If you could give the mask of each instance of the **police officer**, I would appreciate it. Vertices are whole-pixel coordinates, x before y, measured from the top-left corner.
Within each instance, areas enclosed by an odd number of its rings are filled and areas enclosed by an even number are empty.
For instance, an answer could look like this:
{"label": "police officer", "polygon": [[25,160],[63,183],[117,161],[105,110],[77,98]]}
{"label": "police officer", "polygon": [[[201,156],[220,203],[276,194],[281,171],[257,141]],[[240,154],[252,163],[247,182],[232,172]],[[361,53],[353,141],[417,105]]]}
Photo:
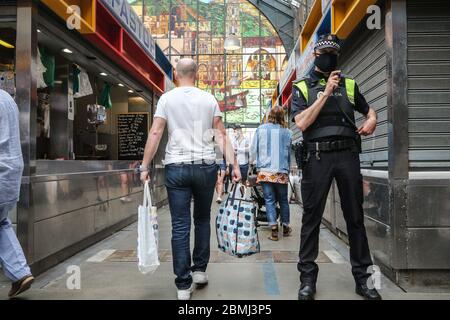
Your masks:
{"label": "police officer", "polygon": [[[368,281],[369,276],[368,269],[372,264],[364,223],[362,179],[360,171],[360,135],[371,135],[376,128],[377,118],[376,113],[366,102],[354,80],[336,71],[338,54],[340,50],[340,40],[334,35],[325,35],[320,37],[314,47],[315,68],[309,75],[293,83],[292,119],[303,134],[305,151],[304,155],[303,176],[301,187],[304,209],[298,267],[301,284],[298,296],[299,300],[314,300],[318,270],[318,266],[315,262],[318,255],[318,247],[320,224],[330,188],[333,178],[336,181],[349,237],[352,271],[356,284],[356,293],[367,299],[379,300],[381,297]],[[354,110],[364,114],[366,119],[362,126],[356,128]]]}

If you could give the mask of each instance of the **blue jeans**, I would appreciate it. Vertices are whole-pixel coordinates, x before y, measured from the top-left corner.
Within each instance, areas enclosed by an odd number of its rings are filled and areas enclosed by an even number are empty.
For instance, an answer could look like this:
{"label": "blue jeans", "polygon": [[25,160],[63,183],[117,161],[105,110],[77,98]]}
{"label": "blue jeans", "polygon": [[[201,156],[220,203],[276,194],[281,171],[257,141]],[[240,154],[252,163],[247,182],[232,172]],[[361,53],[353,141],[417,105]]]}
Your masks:
{"label": "blue jeans", "polygon": [[[218,168],[217,164],[170,164],[165,167],[166,186],[168,194],[169,205],[172,221],[172,243],[173,266],[176,277],[175,284],[179,290],[187,289],[191,286],[192,282],[191,272],[200,271],[205,272],[210,256],[210,239],[211,231],[210,220],[211,206],[216,180],[216,176]],[[191,217],[191,200],[192,196],[194,200],[194,210],[193,217],[194,219],[195,235],[193,258],[191,262],[190,243]]]}
{"label": "blue jeans", "polygon": [[278,201],[280,208],[280,217],[282,225],[288,226],[290,222],[290,211],[288,197],[288,185],[286,184],[275,183],[265,182],[260,182],[263,190],[268,221],[269,226],[273,226],[277,225],[277,220],[276,205]]}
{"label": "blue jeans", "polygon": [[0,262],[6,276],[11,280],[15,282],[30,274],[31,273],[22,249],[8,217],[8,212],[12,209],[13,205],[0,206]]}
{"label": "blue jeans", "polygon": [[[245,183],[248,177],[249,164],[245,164],[243,165],[239,165],[239,167],[242,179],[242,183]],[[231,166],[231,167],[233,171],[233,166]],[[232,177],[232,173],[231,171],[231,175]]]}

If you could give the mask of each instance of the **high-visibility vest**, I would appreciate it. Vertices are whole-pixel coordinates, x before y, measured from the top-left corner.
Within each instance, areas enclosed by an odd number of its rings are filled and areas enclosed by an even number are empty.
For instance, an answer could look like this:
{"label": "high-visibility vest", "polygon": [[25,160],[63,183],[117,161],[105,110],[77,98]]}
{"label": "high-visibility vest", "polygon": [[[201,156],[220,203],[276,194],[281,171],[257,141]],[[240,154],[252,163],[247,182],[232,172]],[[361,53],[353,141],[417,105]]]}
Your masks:
{"label": "high-visibility vest", "polygon": [[[303,132],[303,137],[305,141],[322,138],[330,136],[357,137],[353,126],[345,116],[340,109],[341,108],[355,124],[354,108],[355,104],[355,81],[348,77],[342,76],[339,87],[334,91],[333,95],[328,98],[325,104],[315,122]],[[307,102],[309,108],[317,99],[320,94],[324,91],[326,84],[325,78],[318,81],[312,81],[311,77],[306,77],[294,82],[294,87],[299,90],[292,94],[302,94]]]}

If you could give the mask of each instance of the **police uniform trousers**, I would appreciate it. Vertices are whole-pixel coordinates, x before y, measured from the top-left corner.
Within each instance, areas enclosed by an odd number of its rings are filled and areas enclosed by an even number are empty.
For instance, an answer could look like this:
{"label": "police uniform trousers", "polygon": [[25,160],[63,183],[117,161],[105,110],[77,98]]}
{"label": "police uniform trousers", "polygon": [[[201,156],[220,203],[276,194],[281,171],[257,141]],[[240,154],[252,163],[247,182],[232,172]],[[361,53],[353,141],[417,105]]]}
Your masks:
{"label": "police uniform trousers", "polygon": [[370,275],[366,270],[373,264],[370,254],[366,232],[364,225],[362,176],[360,172],[360,161],[358,152],[351,150],[342,150],[340,151],[320,152],[317,157],[315,151],[310,152],[308,161],[304,164],[301,188],[304,210],[302,221],[301,238],[298,267],[301,283],[315,285],[318,273],[318,266],[315,262],[318,255],[318,248],[320,225],[332,181],[335,178],[338,189],[343,213],[346,223],[350,248],[350,257],[352,272],[356,282],[365,284]]}

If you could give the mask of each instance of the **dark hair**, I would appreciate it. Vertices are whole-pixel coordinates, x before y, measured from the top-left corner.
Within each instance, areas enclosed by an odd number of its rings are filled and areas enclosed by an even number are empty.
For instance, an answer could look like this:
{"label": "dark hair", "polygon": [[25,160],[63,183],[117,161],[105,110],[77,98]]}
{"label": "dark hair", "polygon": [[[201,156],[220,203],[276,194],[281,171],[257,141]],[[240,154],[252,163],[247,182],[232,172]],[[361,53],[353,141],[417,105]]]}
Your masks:
{"label": "dark hair", "polygon": [[270,111],[270,112],[268,116],[268,121],[269,123],[278,124],[285,128],[286,128],[285,113],[284,109],[282,107],[278,106],[274,106]]}

